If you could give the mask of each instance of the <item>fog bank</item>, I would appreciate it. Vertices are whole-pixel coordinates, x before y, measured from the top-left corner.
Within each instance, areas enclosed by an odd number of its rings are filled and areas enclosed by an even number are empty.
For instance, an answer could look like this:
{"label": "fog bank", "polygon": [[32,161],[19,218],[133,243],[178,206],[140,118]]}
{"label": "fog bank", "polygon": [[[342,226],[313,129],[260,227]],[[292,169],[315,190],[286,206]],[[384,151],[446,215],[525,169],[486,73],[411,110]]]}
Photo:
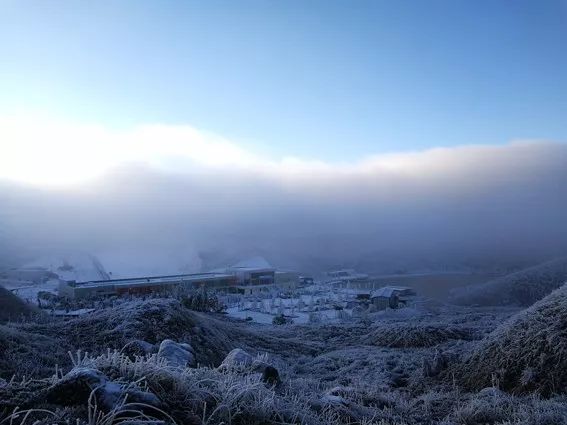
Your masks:
{"label": "fog bank", "polygon": [[241,166],[230,164],[205,164],[193,158],[184,158],[170,171],[144,163],[124,163],[108,169],[102,176],[83,184],[62,188],[46,188],[3,180],[0,184],[0,247],[4,261],[64,250],[88,251],[109,259],[144,265],[171,261],[171,267],[195,270],[212,267],[250,255],[262,255],[278,266],[314,270],[337,266],[351,266],[384,272],[433,268],[451,268],[511,261],[536,261],[567,252],[567,146],[559,143],[525,142],[498,146],[478,146],[434,149],[422,152],[371,157],[357,163],[336,165],[319,162],[289,160],[268,164],[260,160]]}

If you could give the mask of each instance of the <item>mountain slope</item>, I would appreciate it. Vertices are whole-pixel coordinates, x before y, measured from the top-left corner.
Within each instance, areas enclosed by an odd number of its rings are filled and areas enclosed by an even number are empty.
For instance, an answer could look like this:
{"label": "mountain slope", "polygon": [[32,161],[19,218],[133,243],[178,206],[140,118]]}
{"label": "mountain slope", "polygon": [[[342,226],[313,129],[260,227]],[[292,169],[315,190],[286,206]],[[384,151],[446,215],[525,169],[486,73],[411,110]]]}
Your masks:
{"label": "mountain slope", "polygon": [[567,281],[567,256],[516,272],[487,282],[483,284],[471,286],[461,289],[453,294],[452,301],[457,304],[464,305],[471,305],[476,304],[485,306],[496,305],[507,305],[528,306],[541,299],[562,285]]}
{"label": "mountain slope", "polygon": [[462,382],[470,388],[478,390],[497,384],[500,389],[518,393],[536,392],[545,395],[567,392],[567,319],[567,284],[529,308],[519,313],[503,324],[481,341],[464,363],[458,366],[455,376],[462,378]]}

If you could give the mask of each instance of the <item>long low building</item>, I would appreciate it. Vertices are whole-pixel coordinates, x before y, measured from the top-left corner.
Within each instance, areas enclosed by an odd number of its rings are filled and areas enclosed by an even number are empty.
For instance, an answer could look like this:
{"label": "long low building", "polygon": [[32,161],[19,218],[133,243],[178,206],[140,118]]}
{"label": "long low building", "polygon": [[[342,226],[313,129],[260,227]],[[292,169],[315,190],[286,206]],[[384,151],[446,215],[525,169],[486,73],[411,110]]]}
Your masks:
{"label": "long low building", "polygon": [[261,257],[257,257],[249,260],[240,262],[224,269],[220,269],[205,273],[156,276],[80,282],[72,281],[61,281],[59,287],[59,296],[75,299],[114,295],[133,294],[140,294],[167,291],[175,287],[184,287],[190,289],[194,289],[204,286],[211,289],[219,289],[234,293],[251,294],[259,292],[272,291],[276,288],[287,291],[296,288],[299,280],[299,274],[291,271],[278,271]]}
{"label": "long low building", "polygon": [[223,288],[236,288],[238,283],[237,278],[234,274],[214,273],[200,273],[196,274],[188,274],[144,277],[82,282],[60,280],[59,289],[59,295],[69,298],[75,299],[114,295],[135,294],[144,294],[154,292],[158,292],[171,289],[177,286],[195,289],[204,285],[208,288],[220,289]]}

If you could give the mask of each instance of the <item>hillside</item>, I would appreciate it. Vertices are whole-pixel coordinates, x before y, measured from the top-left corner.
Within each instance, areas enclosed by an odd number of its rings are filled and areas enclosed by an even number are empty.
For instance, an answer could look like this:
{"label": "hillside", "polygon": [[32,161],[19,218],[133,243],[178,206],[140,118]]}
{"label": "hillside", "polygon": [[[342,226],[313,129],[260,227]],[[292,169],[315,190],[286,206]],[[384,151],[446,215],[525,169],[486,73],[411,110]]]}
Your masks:
{"label": "hillside", "polygon": [[478,390],[496,383],[500,389],[517,393],[535,392],[545,395],[556,393],[564,393],[567,389],[567,329],[567,286],[563,286],[529,308],[519,313],[496,329],[481,342],[457,369],[456,376],[460,377],[463,384],[469,388]]}
{"label": "hillside", "polygon": [[474,285],[455,291],[452,298],[452,302],[462,305],[480,305],[484,306],[501,305],[529,306],[547,295],[567,281],[567,257],[563,257],[498,278],[479,285]]}
{"label": "hillside", "polygon": [[35,309],[31,306],[27,304],[22,300],[4,287],[0,286],[0,322],[3,322],[11,320],[16,320],[21,319],[22,315],[29,316]]}
{"label": "hillside", "polygon": [[[34,316],[29,320],[0,325],[0,421],[17,425],[28,423],[95,423],[88,418],[98,417],[97,423],[227,425],[272,425],[284,423],[318,425],[377,424],[381,425],[518,424],[564,424],[567,411],[563,398],[538,399],[530,392],[548,388],[539,384],[549,378],[533,359],[523,363],[527,356],[521,353],[522,339],[514,345],[490,332],[518,311],[514,308],[475,308],[452,306],[414,310],[411,316],[397,312],[385,315],[376,314],[338,324],[289,325],[281,326],[263,325],[233,320],[221,314],[192,311],[177,300],[169,298],[151,298],[146,300],[113,300],[113,304],[81,317],[65,318]],[[527,387],[527,395],[509,395],[495,389],[466,391],[475,382],[480,390],[490,379],[490,371],[508,366],[511,381],[516,372],[504,350],[489,350],[495,340],[514,348],[516,357],[522,366],[535,364],[532,374],[521,375],[530,378],[534,387]],[[517,324],[533,330],[522,340],[528,343],[528,352],[539,346],[545,347],[544,362],[559,360],[563,347],[560,341],[555,352],[551,343],[564,337],[558,324],[567,319],[555,302],[549,311],[542,311],[543,317],[560,319],[541,325],[551,333],[547,334],[531,319]],[[465,355],[478,344],[478,356],[469,358]],[[486,372],[478,376],[462,370],[473,368]],[[507,375],[503,375],[501,383],[511,389]],[[14,410],[30,409],[30,416]],[[539,338],[548,338],[547,346]]]}

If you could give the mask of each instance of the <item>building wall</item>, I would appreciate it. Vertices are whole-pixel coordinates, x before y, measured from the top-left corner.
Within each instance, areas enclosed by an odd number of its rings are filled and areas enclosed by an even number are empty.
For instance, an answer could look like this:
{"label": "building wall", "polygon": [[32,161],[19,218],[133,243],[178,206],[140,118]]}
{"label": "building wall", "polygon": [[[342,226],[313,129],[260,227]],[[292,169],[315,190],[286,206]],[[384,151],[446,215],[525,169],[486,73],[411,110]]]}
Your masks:
{"label": "building wall", "polygon": [[187,279],[174,280],[166,282],[152,282],[150,279],[147,284],[141,285],[139,283],[134,285],[121,284],[117,285],[110,283],[106,286],[105,284],[84,286],[80,285],[74,286],[65,281],[61,281],[59,287],[59,295],[64,297],[76,299],[112,295],[123,295],[132,294],[136,295],[147,294],[154,292],[160,292],[167,291],[179,286],[187,287],[191,289],[197,289],[202,286],[215,289],[236,287],[237,282],[236,277],[231,276],[221,277],[205,278],[193,280]]}
{"label": "building wall", "polygon": [[293,272],[275,272],[275,284],[285,289],[289,290],[297,288],[299,281],[299,273]]}
{"label": "building wall", "polygon": [[390,307],[390,298],[388,297],[376,297],[372,299],[374,306],[379,310],[384,310]]}

